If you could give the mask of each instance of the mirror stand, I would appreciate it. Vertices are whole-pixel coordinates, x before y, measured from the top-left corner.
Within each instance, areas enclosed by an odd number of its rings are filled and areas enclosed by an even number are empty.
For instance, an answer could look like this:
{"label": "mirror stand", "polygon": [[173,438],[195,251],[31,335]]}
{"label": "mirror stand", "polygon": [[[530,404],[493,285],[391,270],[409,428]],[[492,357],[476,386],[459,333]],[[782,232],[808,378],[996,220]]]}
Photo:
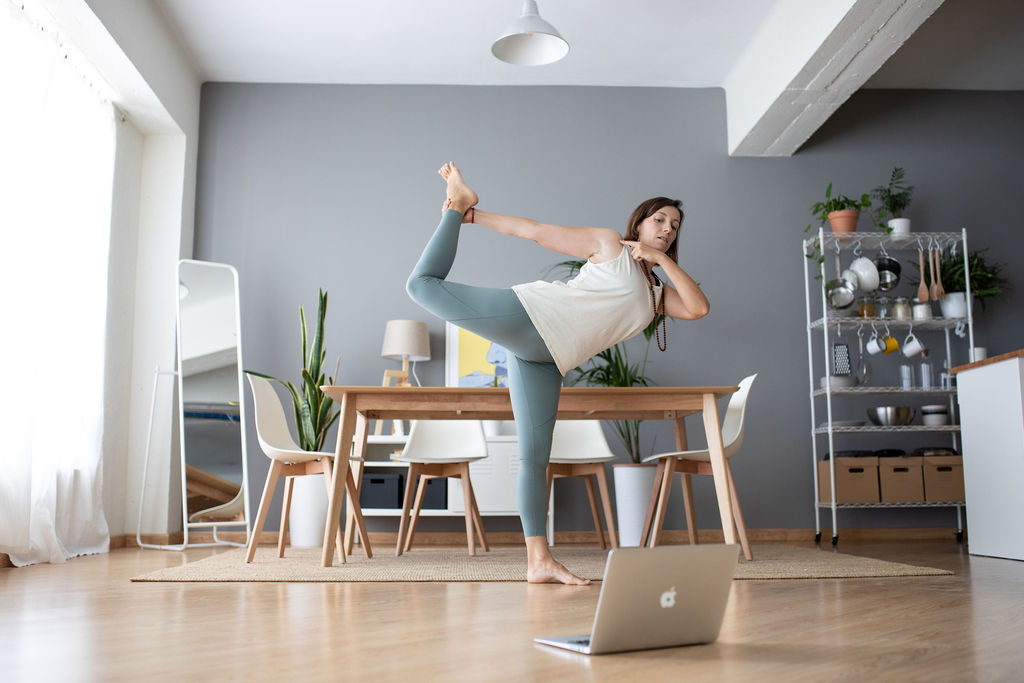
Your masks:
{"label": "mirror stand", "polygon": [[[183,539],[181,544],[159,545],[141,543],[141,529],[145,488],[149,459],[149,439],[143,475],[143,489],[140,501],[137,540],[140,547],[176,550],[192,547],[220,545],[245,546],[250,536],[246,437],[245,398],[243,387],[239,297],[237,272],[231,265],[185,259],[178,262],[177,371],[170,372],[155,371],[150,420],[150,438],[160,376],[177,377]],[[190,533],[212,532],[212,542],[195,542],[190,539]],[[234,540],[220,536],[232,532],[242,538]]]}

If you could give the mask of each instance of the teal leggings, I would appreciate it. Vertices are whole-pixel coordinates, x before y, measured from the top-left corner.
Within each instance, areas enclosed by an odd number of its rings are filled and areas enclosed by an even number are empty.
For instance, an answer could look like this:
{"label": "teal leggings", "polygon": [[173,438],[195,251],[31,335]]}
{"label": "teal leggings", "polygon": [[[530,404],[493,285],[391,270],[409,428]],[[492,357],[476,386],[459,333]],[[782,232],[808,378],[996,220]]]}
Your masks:
{"label": "teal leggings", "polygon": [[550,455],[551,442],[562,382],[562,377],[546,346],[516,295],[511,289],[476,287],[445,280],[455,259],[463,216],[452,209],[443,214],[441,221],[408,279],[407,292],[414,301],[429,312],[502,346],[508,351],[510,397],[517,430],[520,458],[517,497],[525,537],[545,535],[546,501],[546,469]]}

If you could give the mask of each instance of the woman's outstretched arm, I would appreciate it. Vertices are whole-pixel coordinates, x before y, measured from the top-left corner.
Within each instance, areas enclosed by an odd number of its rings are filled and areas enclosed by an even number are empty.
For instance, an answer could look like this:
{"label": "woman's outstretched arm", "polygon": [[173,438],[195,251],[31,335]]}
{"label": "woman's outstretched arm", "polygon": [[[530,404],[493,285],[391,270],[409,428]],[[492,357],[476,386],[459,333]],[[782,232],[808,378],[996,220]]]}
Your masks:
{"label": "woman's outstretched arm", "polygon": [[620,234],[608,228],[582,227],[571,227],[543,223],[530,219],[493,213],[477,209],[471,215],[472,221],[503,234],[530,240],[552,251],[574,257],[591,259],[595,262],[605,261],[615,257],[621,252]]}

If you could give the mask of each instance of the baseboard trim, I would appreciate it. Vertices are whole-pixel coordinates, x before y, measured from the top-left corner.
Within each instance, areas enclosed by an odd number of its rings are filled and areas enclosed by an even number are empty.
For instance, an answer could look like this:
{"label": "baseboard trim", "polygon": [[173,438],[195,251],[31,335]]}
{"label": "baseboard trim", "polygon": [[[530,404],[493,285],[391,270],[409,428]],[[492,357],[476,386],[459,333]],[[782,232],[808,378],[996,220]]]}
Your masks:
{"label": "baseboard trim", "polygon": [[[841,528],[838,532],[841,539],[861,541],[900,541],[945,540],[955,538],[956,529],[952,527],[909,528]],[[747,535],[750,542],[813,542],[816,531],[812,529],[747,529]],[[465,532],[433,532],[417,532],[413,543],[418,546],[463,546],[466,542]],[[593,544],[597,542],[596,532],[584,530],[555,531],[555,545]],[[497,545],[524,545],[524,538],[521,532],[504,531],[500,532],[487,532],[487,543]],[[171,534],[142,534],[143,543],[154,545],[176,545],[182,543],[183,534],[178,532]],[[372,547],[389,548],[397,545],[397,532],[369,532]],[[668,544],[688,544],[688,532],[683,528],[662,531],[661,542]],[[135,534],[111,536],[111,549],[138,547]],[[702,543],[721,543],[725,540],[721,529],[698,530],[698,540]],[[278,542],[278,530],[265,530],[260,537],[260,546],[276,546]],[[245,531],[229,531],[217,534],[219,538],[237,543],[245,543]],[[213,532],[190,532],[190,541],[196,543],[213,543]],[[12,566],[6,555],[0,554],[0,566]],[[830,530],[822,530],[822,541],[830,540]],[[606,531],[606,542],[611,543]]]}

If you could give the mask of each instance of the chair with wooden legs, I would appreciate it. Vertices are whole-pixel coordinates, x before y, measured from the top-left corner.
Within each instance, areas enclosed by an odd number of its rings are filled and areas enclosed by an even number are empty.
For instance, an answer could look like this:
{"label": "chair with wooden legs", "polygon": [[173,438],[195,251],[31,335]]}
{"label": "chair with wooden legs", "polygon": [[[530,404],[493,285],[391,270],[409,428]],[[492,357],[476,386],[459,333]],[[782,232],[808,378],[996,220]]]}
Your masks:
{"label": "chair with wooden legs", "polygon": [[413,422],[403,453],[391,459],[409,464],[395,555],[408,551],[411,547],[428,481],[435,478],[456,477],[461,479],[465,505],[465,521],[469,554],[475,556],[474,530],[483,550],[488,551],[481,518],[472,487],[469,467],[470,463],[487,457],[487,445],[481,422],[477,420],[418,420]]}
{"label": "chair with wooden legs", "polygon": [[[681,473],[685,512],[690,544],[697,544],[697,532],[690,474],[713,476],[709,451],[706,449],[660,453],[645,458],[644,462],[661,462],[664,466],[660,487],[656,484],[656,490],[660,491],[653,516],[649,514],[642,533],[641,539],[650,538],[650,546],[658,544],[674,474]],[[739,389],[731,396],[722,425],[722,432],[727,480],[736,529],[746,559],[751,560],[752,556],[740,507],[731,466],[731,458],[738,452],[743,440],[744,422],[750,389],[758,374],[754,374],[743,379],[739,384]]]}
{"label": "chair with wooden legs", "polygon": [[605,468],[605,463],[612,461],[616,457],[609,447],[599,420],[560,420],[555,423],[552,439],[551,454],[547,470],[547,499],[550,501],[553,479],[567,477],[580,477],[585,482],[598,540],[601,548],[606,549],[606,544],[595,492],[593,478],[597,480],[608,528],[609,539],[613,548],[617,548],[618,544]]}
{"label": "chair with wooden legs", "polygon": [[[330,497],[335,452],[303,451],[290,436],[283,406],[270,381],[249,373],[248,377],[254,398],[253,405],[258,438],[262,449],[271,460],[271,467],[268,474],[246,555],[246,562],[252,562],[278,480],[285,476],[285,483],[278,546],[278,557],[284,557],[285,533],[287,527],[294,480],[296,476],[323,475],[327,492]],[[365,527],[351,468],[347,468],[346,488],[349,504],[353,510],[367,558],[373,557]],[[340,527],[337,538],[337,546],[341,561],[347,561]]]}

